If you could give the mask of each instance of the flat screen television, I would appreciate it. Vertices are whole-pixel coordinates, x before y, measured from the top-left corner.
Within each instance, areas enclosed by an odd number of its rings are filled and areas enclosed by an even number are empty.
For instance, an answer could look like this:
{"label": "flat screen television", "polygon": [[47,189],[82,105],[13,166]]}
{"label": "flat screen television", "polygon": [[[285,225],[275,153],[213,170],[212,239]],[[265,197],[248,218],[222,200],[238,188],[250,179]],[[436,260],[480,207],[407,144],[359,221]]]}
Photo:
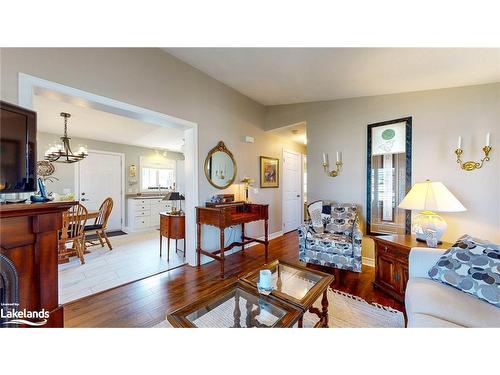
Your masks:
{"label": "flat screen television", "polygon": [[30,192],[36,191],[37,187],[36,168],[36,112],[8,103],[0,101],[0,194]]}

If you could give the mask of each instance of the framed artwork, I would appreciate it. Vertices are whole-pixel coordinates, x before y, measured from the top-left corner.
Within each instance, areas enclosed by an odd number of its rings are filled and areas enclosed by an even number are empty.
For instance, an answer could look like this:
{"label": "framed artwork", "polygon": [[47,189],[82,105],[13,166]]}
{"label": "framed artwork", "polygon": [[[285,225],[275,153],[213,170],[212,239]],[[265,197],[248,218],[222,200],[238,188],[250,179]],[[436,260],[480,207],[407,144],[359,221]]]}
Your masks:
{"label": "framed artwork", "polygon": [[260,188],[279,188],[279,158],[274,158],[262,156],[260,158]]}

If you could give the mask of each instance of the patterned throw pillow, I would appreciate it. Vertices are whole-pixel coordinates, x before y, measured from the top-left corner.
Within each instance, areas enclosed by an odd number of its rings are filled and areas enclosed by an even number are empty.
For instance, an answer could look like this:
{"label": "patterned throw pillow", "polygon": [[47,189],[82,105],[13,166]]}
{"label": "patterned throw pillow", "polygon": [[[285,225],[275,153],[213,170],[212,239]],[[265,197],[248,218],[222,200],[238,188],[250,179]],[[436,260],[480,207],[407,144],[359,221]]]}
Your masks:
{"label": "patterned throw pillow", "polygon": [[357,217],[357,206],[354,204],[334,204],[332,207],[331,220],[326,226],[326,231],[333,233],[347,235],[347,236],[352,235],[354,226],[356,225]]}
{"label": "patterned throw pillow", "polygon": [[316,201],[318,202],[311,203],[308,207],[308,213],[311,220],[311,223],[313,227],[313,230],[317,233],[323,233],[324,229],[324,226],[322,214],[322,209],[323,205],[321,201]]}
{"label": "patterned throw pillow", "polygon": [[496,306],[500,308],[500,246],[489,242],[476,239],[468,235],[464,235],[448,250],[441,257],[436,264],[429,271],[429,276],[433,279],[450,285]]}

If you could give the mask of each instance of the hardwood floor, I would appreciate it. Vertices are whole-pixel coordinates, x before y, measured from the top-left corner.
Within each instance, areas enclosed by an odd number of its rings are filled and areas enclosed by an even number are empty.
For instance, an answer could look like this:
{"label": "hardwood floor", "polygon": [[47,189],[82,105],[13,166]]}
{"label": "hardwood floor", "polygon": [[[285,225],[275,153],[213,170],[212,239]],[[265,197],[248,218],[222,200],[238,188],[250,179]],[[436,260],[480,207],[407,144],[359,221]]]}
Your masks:
{"label": "hardwood floor", "polygon": [[[226,257],[226,278],[222,281],[219,276],[219,262],[212,262],[201,267],[192,267],[188,265],[119,287],[64,305],[65,327],[151,327],[166,319],[167,313],[184,305],[207,293],[264,264],[263,245],[258,245]],[[365,299],[369,302],[375,302],[400,310],[404,310],[402,304],[381,292],[373,288],[372,283],[374,279],[374,268],[365,266],[361,274],[341,271],[340,276],[341,280],[334,285],[335,288]],[[269,247],[269,261],[279,258],[291,261],[298,260],[298,236],[296,232],[292,232],[271,241]],[[326,272],[332,273],[332,269],[322,268]]]}

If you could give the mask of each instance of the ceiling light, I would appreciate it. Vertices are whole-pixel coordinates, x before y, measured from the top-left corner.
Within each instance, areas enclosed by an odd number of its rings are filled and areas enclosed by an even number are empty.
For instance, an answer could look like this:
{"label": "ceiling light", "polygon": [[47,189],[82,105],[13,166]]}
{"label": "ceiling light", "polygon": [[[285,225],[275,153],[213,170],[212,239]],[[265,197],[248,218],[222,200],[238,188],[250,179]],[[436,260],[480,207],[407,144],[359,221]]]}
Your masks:
{"label": "ceiling light", "polygon": [[71,138],[68,137],[67,130],[68,125],[67,124],[68,118],[72,116],[68,113],[62,112],[61,111],[60,116],[64,118],[64,135],[60,139],[63,143],[57,142],[52,145],[51,144],[49,148],[45,153],[45,160],[52,162],[70,163],[74,163],[82,160],[89,155],[87,149],[84,145],[79,145],[79,148],[76,154],[71,150],[70,143]]}

